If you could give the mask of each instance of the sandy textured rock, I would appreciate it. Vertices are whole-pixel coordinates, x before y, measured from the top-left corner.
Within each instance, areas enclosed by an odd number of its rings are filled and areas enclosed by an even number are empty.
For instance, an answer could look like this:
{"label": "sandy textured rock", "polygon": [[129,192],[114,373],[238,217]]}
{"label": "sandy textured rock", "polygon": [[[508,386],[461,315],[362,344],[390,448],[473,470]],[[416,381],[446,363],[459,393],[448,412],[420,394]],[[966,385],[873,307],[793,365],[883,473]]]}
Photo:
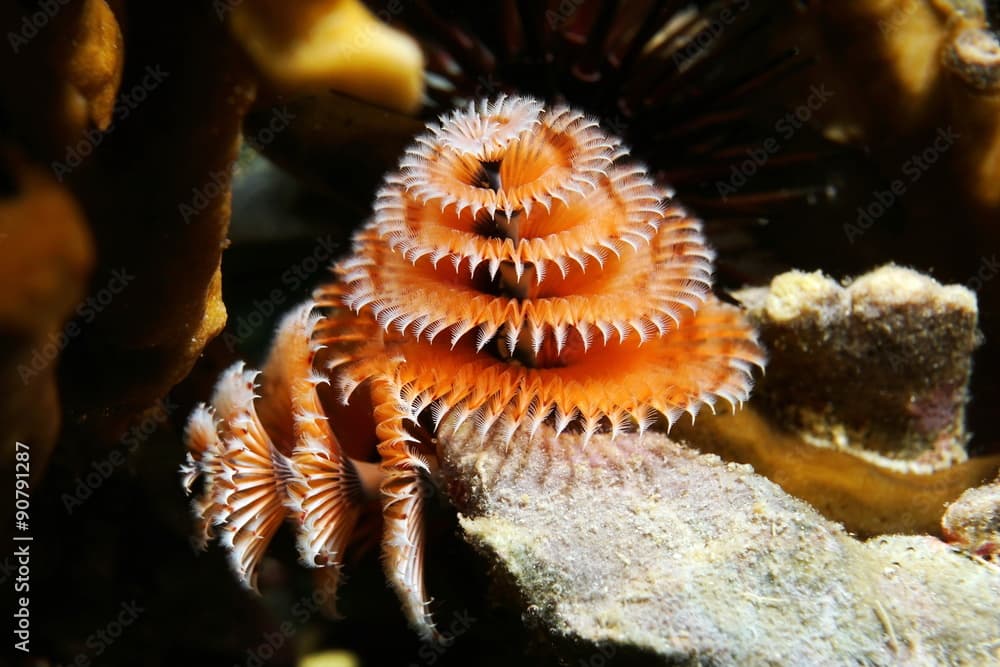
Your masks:
{"label": "sandy textured rock", "polygon": [[972,353],[978,343],[976,295],[960,285],[945,286],[914,270],[888,265],[858,278],[845,287],[819,273],[789,272],[776,277],[768,288],[747,289],[736,294],[760,329],[762,339],[771,356],[766,375],[756,389],[754,405],[768,417],[814,444],[848,451],[885,468],[927,473],[966,460],[964,420]]}
{"label": "sandy textured rock", "polygon": [[755,409],[752,402],[737,415],[717,418],[702,414],[693,428],[681,423],[674,433],[693,443],[699,450],[716,454],[727,460],[751,464],[757,473],[780,485],[785,491],[807,502],[829,519],[843,523],[850,532],[865,536],[900,533],[911,534],[940,534],[943,509],[967,490],[995,476],[1000,463],[1000,456],[979,456],[933,473],[914,473],[881,466],[847,451],[815,446],[785,429],[770,422]]}
{"label": "sandy textured rock", "polygon": [[939,533],[942,510],[964,491],[996,476],[1000,455],[967,458],[965,445],[968,438],[964,422],[972,353],[978,342],[976,296],[963,286],[938,284],[931,277],[889,264],[843,286],[820,273],[790,272],[777,276],[767,288],[744,289],[736,294],[757,324],[770,356],[766,374],[760,379],[748,407],[734,418],[718,419],[705,415],[693,427],[682,421],[675,433],[702,450],[753,466],[756,470],[853,532],[868,536],[887,533]]}
{"label": "sandy textured rock", "polygon": [[[980,0],[860,0],[848,3],[824,2],[800,3],[800,21],[783,32],[781,46],[798,48],[815,56],[816,66],[799,74],[800,84],[782,85],[788,105],[802,104],[801,87],[820,83],[834,94],[809,121],[829,139],[865,151],[880,179],[853,197],[846,189],[838,192],[845,206],[839,223],[806,225],[807,233],[794,247],[794,265],[821,267],[842,276],[890,260],[930,271],[944,281],[966,284],[977,292],[980,309],[980,325],[987,341],[1000,337],[1000,281],[996,280],[1000,209],[1000,47],[996,35],[997,13],[984,11],[991,4]],[[977,355],[973,389],[976,400],[970,407],[976,435],[990,442],[1000,442],[1000,422],[991,416],[1000,398],[1000,346],[986,345]]]}
{"label": "sandy textured rock", "polygon": [[942,524],[946,538],[955,545],[980,557],[1000,563],[1000,477],[993,483],[966,490],[954,503],[950,504],[942,520]]}
{"label": "sandy textured rock", "polygon": [[584,451],[572,436],[538,436],[529,443],[520,432],[511,443],[496,443],[484,449],[465,430],[441,442],[442,472],[460,512],[465,537],[494,563],[523,609],[527,621],[535,621],[556,643],[556,652],[575,661],[613,657],[642,664],[1000,664],[1000,568],[958,554],[930,537],[887,537],[863,544],[747,467],[689,450],[658,434],[622,437],[612,443],[600,435]]}

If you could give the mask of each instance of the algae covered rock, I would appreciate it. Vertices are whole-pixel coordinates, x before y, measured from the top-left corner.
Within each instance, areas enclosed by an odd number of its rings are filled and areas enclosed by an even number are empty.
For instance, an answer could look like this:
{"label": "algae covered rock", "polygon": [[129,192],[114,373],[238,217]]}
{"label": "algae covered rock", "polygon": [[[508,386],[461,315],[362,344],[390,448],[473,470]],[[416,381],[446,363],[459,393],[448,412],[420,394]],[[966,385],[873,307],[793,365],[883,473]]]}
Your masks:
{"label": "algae covered rock", "polygon": [[1000,562],[1000,477],[992,483],[966,490],[954,503],[950,504],[942,520],[942,525],[945,536],[950,542],[970,553],[993,562]]}
{"label": "algae covered rock", "polygon": [[843,286],[820,273],[789,272],[776,277],[768,288],[749,289],[736,293],[760,328],[762,339],[771,352],[771,362],[755,396],[755,405],[770,417],[816,445],[844,449],[893,469],[928,472],[966,460],[964,420],[972,353],[978,344],[976,296],[969,290],[959,285],[941,285],[930,277],[910,269],[889,265],[864,275]]}
{"label": "algae covered rock", "polygon": [[442,470],[460,512],[464,535],[496,566],[529,621],[535,622],[561,655],[585,660],[615,658],[625,664],[986,664],[999,661],[995,632],[1000,623],[1000,568],[966,558],[931,537],[882,537],[864,544],[747,467],[697,453],[657,434],[619,436],[613,443],[599,435],[586,446],[571,437],[544,435],[528,443],[522,435],[482,450],[468,429],[442,442]]}
{"label": "algae covered rock", "polygon": [[[464,536],[496,566],[510,598],[556,647],[558,655],[642,664],[999,664],[996,628],[1000,626],[1000,569],[980,558],[971,558],[933,536],[879,536],[862,543],[829,517],[845,517],[853,530],[872,535],[894,529],[937,532],[944,504],[996,472],[997,458],[967,458],[964,413],[972,352],[978,343],[976,297],[962,286],[944,286],[913,270],[887,266],[842,285],[819,273],[792,272],[775,278],[770,287],[739,292],[770,351],[767,372],[748,408],[736,415],[700,415],[696,423],[681,422],[673,433],[702,449],[755,465],[727,462],[658,434],[595,437],[588,443],[570,434],[529,438],[518,432],[511,442],[491,442],[483,449],[469,431],[441,437],[442,473],[460,513]],[[985,486],[954,504],[945,523],[945,533],[976,554],[995,537],[996,492]]]}
{"label": "algae covered rock", "polygon": [[967,489],[995,476],[1000,456],[967,456],[965,418],[973,351],[980,342],[976,296],[962,285],[942,285],[929,276],[890,264],[841,284],[819,272],[792,271],[775,277],[768,287],[744,289],[736,293],[759,329],[770,356],[767,372],[759,381],[748,408],[730,419],[702,418],[694,427],[682,422],[679,434],[701,450],[747,464],[852,532],[868,536],[886,533],[939,533],[943,508]]}

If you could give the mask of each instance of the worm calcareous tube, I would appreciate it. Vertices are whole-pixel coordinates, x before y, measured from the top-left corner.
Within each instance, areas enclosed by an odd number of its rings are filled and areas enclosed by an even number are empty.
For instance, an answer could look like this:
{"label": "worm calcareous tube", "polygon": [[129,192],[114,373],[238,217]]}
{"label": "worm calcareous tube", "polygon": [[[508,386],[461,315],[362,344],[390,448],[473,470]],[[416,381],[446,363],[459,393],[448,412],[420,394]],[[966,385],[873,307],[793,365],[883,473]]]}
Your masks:
{"label": "worm calcareous tube", "polygon": [[[435,469],[434,437],[446,437],[468,423],[480,439],[509,440],[520,429],[578,432],[582,448],[595,432],[642,431],[723,402],[734,410],[750,395],[753,368],[764,365],[764,353],[738,308],[720,302],[711,292],[713,252],[705,244],[700,225],[628,155],[628,149],[584,113],[520,96],[476,102],[445,116],[415,140],[377,194],[372,218],[356,235],[352,253],[333,267],[334,280],[283,319],[260,378],[240,362],[222,374],[210,403],[197,406],[185,432],[189,456],[182,470],[188,491],[200,476],[203,482],[193,504],[202,540],[217,536],[242,580],[253,588],[257,565],[276,530],[287,519],[295,526],[302,563],[337,570],[368,503],[378,499],[384,523],[382,541],[384,568],[410,622],[424,638],[436,637],[423,582],[423,485]],[[342,436],[351,429],[337,419],[352,401],[370,406],[377,455],[368,456]]]}

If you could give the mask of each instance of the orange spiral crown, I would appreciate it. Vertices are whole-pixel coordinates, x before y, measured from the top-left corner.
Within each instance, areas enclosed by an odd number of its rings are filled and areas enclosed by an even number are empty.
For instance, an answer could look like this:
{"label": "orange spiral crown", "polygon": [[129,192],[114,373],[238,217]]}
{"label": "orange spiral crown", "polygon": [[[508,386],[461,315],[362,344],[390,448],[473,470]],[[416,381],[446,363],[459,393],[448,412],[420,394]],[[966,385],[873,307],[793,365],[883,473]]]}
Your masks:
{"label": "orange spiral crown", "polygon": [[[694,416],[700,407],[724,399],[735,406],[747,398],[752,382],[750,367],[764,363],[761,350],[736,309],[721,304],[710,295],[713,253],[704,244],[700,222],[687,214],[647,174],[643,166],[626,160],[627,150],[582,113],[561,106],[546,110],[537,100],[503,97],[455,112],[417,139],[376,197],[374,218],[357,236],[353,256],[336,268],[338,283],[318,291],[318,302],[326,307],[346,306],[384,330],[384,342],[406,360],[399,383],[423,394],[439,419],[457,409],[486,426],[501,420],[507,433],[527,422],[535,429],[551,416],[559,430],[578,420],[588,435],[604,424],[614,431],[631,424],[643,429],[659,412],[671,425],[683,411]],[[367,361],[338,369],[342,394],[375,375]]]}
{"label": "orange spiral crown", "polygon": [[[202,542],[219,531],[234,568],[249,586],[268,543],[284,519],[295,524],[302,563],[336,575],[367,502],[376,497],[382,503],[384,567],[411,623],[426,638],[436,637],[424,584],[423,485],[436,466],[433,434],[445,436],[471,420],[479,437],[509,442],[519,428],[531,435],[547,424],[558,433],[577,427],[585,444],[596,431],[644,430],[662,418],[669,428],[681,415],[724,400],[734,409],[749,397],[753,367],[765,363],[754,333],[737,310],[711,295],[712,253],[706,246],[699,221],[689,215],[628,156],[628,150],[581,112],[520,97],[502,97],[453,112],[416,139],[376,197],[373,219],[356,234],[353,253],[333,268],[337,278],[283,320],[261,377],[237,363],[219,381],[211,404],[197,407],[187,429],[188,461],[182,469],[187,490],[201,477],[204,491],[193,503]],[[379,464],[352,457],[339,441],[316,388],[329,381],[344,405],[363,384],[370,395]]]}

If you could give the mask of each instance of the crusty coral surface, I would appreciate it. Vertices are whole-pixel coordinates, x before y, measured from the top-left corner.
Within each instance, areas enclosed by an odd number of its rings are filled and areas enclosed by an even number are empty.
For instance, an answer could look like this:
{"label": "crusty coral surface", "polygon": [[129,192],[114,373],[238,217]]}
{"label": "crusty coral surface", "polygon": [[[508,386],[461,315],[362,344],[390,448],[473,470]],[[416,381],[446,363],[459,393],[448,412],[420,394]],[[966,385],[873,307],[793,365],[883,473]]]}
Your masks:
{"label": "crusty coral surface", "polygon": [[889,264],[842,284],[818,272],[793,271],[777,276],[769,286],[738,291],[773,358],[757,390],[754,404],[733,419],[706,419],[679,434],[704,451],[753,465],[754,469],[852,531],[867,535],[886,533],[939,533],[942,510],[965,490],[993,477],[1000,464],[998,455],[967,457],[965,415],[973,351],[979,343],[977,302],[973,292],[961,285],[942,285],[926,274]]}
{"label": "crusty coral surface", "polygon": [[890,264],[841,284],[819,272],[790,272],[774,277],[769,287],[744,290],[736,293],[761,331],[768,348],[775,351],[778,361],[770,366],[761,395],[761,406],[772,418],[815,444],[849,451],[882,466],[910,472],[932,472],[966,460],[965,406],[968,399],[967,388],[972,370],[972,354],[979,342],[976,295],[962,285],[942,285],[924,273]]}
{"label": "crusty coral surface", "polygon": [[560,653],[585,661],[613,657],[627,664],[812,664],[935,665],[1000,663],[997,629],[1000,625],[1000,568],[968,558],[932,537],[881,537],[862,543],[746,466],[724,462],[675,443],[661,434],[627,435],[611,443],[599,434],[584,448],[580,439],[544,432],[528,447],[520,435],[510,442],[493,438],[484,449],[471,427],[441,441],[442,475],[446,478],[466,536],[500,571],[528,621],[541,628]]}
{"label": "crusty coral surface", "polygon": [[943,532],[948,541],[974,555],[996,563],[1000,562],[1000,477],[991,483],[966,490],[959,498],[949,505],[942,519]]}

